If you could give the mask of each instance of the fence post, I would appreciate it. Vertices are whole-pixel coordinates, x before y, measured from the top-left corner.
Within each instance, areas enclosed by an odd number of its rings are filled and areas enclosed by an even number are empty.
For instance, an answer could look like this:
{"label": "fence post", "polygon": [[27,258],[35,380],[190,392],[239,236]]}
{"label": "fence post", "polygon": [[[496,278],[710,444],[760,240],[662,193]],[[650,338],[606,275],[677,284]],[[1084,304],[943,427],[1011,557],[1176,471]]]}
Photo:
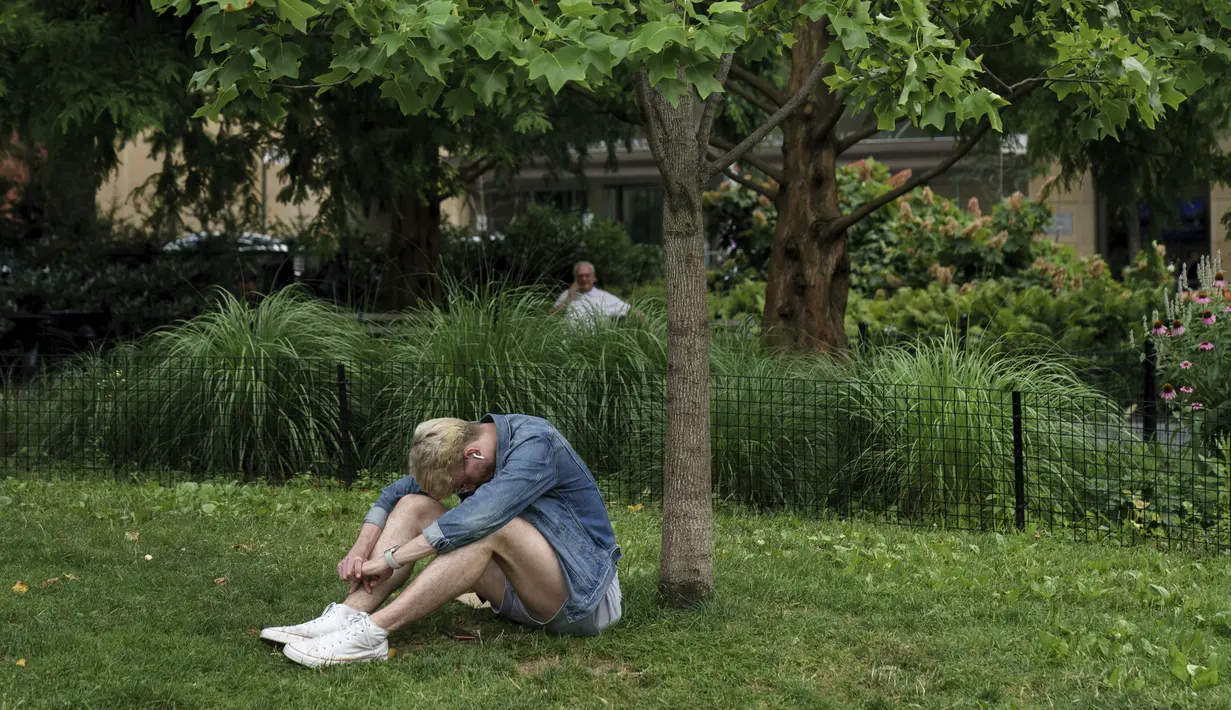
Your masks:
{"label": "fence post", "polygon": [[1018,531],[1024,530],[1025,525],[1026,503],[1024,459],[1024,440],[1022,430],[1022,416],[1021,393],[1017,391],[1012,391],[1012,416],[1013,436],[1014,470],[1015,524]]}
{"label": "fence post", "polygon": [[337,376],[339,411],[339,433],[341,474],[344,485],[349,488],[352,484],[355,472],[354,467],[350,430],[350,417],[348,401],[348,391],[345,368],[344,364],[338,363],[337,368]]}
{"label": "fence post", "polygon": [[869,324],[865,321],[860,321],[858,324],[859,335],[860,339],[859,346],[861,350],[869,346]]}
{"label": "fence post", "polygon": [[959,342],[960,352],[965,353],[967,348],[968,318],[968,313],[961,313],[959,319]]}
{"label": "fence post", "polygon": [[1146,338],[1144,346],[1143,383],[1144,387],[1142,407],[1143,441],[1155,441],[1157,424],[1157,354],[1155,344],[1151,338]]}

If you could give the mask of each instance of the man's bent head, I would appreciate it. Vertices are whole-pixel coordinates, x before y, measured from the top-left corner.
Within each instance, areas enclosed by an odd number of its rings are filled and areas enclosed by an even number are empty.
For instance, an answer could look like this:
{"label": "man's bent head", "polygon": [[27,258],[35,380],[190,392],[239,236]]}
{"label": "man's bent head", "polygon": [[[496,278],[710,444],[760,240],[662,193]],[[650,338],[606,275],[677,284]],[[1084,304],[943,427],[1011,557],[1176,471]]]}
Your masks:
{"label": "man's bent head", "polygon": [[455,474],[462,462],[467,445],[475,441],[480,433],[480,424],[454,418],[437,418],[420,423],[415,429],[409,459],[410,470],[422,491],[437,500],[445,499],[456,490]]}

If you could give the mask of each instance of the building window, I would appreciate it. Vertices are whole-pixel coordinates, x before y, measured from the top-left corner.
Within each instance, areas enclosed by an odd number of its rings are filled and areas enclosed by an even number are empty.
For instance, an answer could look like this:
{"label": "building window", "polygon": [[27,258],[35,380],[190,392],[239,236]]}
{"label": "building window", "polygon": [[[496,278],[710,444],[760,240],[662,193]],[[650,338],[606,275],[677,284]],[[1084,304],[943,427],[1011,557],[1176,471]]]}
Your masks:
{"label": "building window", "polygon": [[659,244],[663,243],[662,218],[663,192],[661,187],[656,185],[615,185],[607,188],[607,193],[610,218],[624,224],[632,240],[636,243]]}

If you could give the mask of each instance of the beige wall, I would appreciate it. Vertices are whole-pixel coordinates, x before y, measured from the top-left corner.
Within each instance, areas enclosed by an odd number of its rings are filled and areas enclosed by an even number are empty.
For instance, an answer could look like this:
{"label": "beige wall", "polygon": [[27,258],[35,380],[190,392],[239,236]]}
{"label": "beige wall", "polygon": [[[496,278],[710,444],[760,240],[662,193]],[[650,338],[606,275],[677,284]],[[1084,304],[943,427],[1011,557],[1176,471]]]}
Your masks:
{"label": "beige wall", "polygon": [[1045,177],[1037,178],[1030,183],[1029,196],[1036,199],[1041,199],[1051,206],[1055,217],[1053,232],[1048,237],[1057,242],[1073,246],[1080,256],[1092,256],[1097,252],[1098,244],[1097,196],[1091,175],[1087,173],[1069,190],[1063,189],[1054,179],[1054,173]]}
{"label": "beige wall", "polygon": [[[160,170],[160,162],[149,157],[150,148],[146,141],[140,140],[128,144],[120,153],[117,169],[97,193],[97,203],[102,210],[114,210],[117,217],[135,220],[139,218],[138,204],[132,192]],[[311,198],[300,205],[278,202],[277,195],[288,183],[281,173],[281,165],[271,162],[267,167],[265,196],[267,229],[279,220],[291,223],[301,220],[315,218],[319,208],[319,200]],[[443,217],[453,224],[468,224],[471,216],[464,197],[447,199],[442,206]],[[247,227],[251,231],[261,231],[260,223]],[[377,224],[388,221],[387,217],[383,220],[378,217],[373,221]],[[195,229],[199,226],[190,223],[190,228]],[[254,156],[254,160],[259,161],[259,156]]]}

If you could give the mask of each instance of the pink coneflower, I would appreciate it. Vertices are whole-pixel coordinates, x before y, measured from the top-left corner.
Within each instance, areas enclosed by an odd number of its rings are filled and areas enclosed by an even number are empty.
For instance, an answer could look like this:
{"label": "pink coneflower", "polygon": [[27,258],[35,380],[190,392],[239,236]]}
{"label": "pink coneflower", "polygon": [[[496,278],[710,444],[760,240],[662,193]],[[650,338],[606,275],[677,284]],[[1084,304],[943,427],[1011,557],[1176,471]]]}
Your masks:
{"label": "pink coneflower", "polygon": [[1170,334],[1171,337],[1177,337],[1183,335],[1186,331],[1186,330],[1183,324],[1179,319],[1174,319]]}
{"label": "pink coneflower", "polygon": [[1194,365],[1189,361],[1186,360],[1180,363],[1180,368],[1183,369],[1189,369]]}
{"label": "pink coneflower", "polygon": [[[1161,320],[1155,320],[1151,329],[1150,333],[1157,336],[1161,336],[1166,334],[1166,328]],[[1229,305],[1228,308],[1231,308]]]}
{"label": "pink coneflower", "polygon": [[1224,306],[1224,313],[1231,313],[1231,305],[1226,305],[1228,306]]}
{"label": "pink coneflower", "polygon": [[1227,285],[1223,272],[1220,271],[1215,274],[1213,285],[1218,288],[1225,288]]}
{"label": "pink coneflower", "polygon": [[1172,400],[1177,396],[1174,387],[1169,383],[1163,385],[1160,395],[1162,399],[1169,401]]}
{"label": "pink coneflower", "polygon": [[1182,386],[1180,389],[1181,392],[1185,394],[1192,394],[1194,390],[1193,389],[1192,387],[1188,386]]}
{"label": "pink coneflower", "polygon": [[1200,402],[1193,402],[1192,405],[1192,409],[1195,410],[1200,410],[1204,408],[1204,405]]}
{"label": "pink coneflower", "polygon": [[1202,313],[1201,319],[1204,325],[1212,325],[1216,322],[1216,318],[1212,312],[1207,310]]}
{"label": "pink coneflower", "polygon": [[1211,351],[1215,348],[1213,344],[1207,341],[1204,341],[1199,344],[1199,350],[1204,351]]}
{"label": "pink coneflower", "polygon": [[1199,304],[1207,304],[1211,302],[1211,298],[1203,292],[1199,292],[1194,300]]}

